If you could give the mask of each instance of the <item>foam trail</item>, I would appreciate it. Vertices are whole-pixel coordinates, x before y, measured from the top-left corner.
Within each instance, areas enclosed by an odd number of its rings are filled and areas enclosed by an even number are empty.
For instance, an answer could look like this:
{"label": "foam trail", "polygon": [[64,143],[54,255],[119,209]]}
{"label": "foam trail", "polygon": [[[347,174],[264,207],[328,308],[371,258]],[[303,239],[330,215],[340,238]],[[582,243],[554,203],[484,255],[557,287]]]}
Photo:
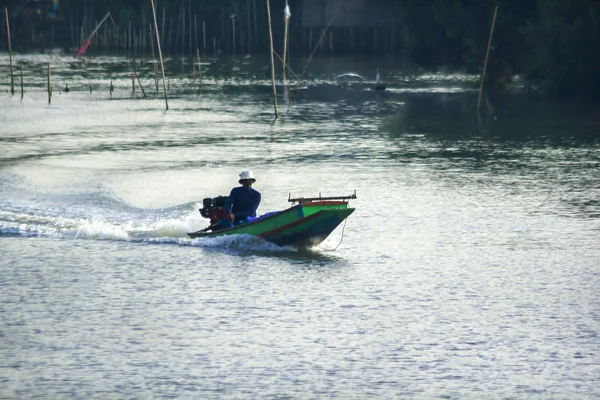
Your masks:
{"label": "foam trail", "polygon": [[51,238],[87,240],[104,240],[172,244],[211,248],[216,247],[232,248],[244,250],[285,251],[295,250],[291,248],[282,248],[260,238],[248,235],[234,235],[212,238],[203,238],[191,239],[187,237],[187,233],[198,229],[205,221],[193,213],[181,214],[177,216],[168,216],[152,220],[148,218],[133,220],[125,222],[112,221],[96,216],[85,218],[75,218],[39,215],[21,212],[0,211],[0,236],[44,237]]}

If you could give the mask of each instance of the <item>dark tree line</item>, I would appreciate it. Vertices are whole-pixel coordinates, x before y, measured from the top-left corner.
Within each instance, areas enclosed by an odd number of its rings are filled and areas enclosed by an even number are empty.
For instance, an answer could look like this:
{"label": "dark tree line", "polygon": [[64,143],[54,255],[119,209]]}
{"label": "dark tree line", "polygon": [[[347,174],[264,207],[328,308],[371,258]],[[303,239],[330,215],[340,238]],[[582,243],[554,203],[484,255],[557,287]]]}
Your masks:
{"label": "dark tree line", "polygon": [[[494,8],[499,6],[488,67],[486,85],[491,90],[502,91],[515,75],[520,75],[533,87],[546,96],[557,99],[577,99],[600,100],[600,0],[396,0],[391,3],[398,18],[395,29],[399,38],[397,47],[392,49],[402,60],[404,64],[431,70],[442,68],[459,69],[474,73],[481,72],[486,52]],[[266,11],[266,0],[155,0],[160,23],[163,12],[174,27],[180,28],[184,18],[188,29],[190,29],[191,14],[203,19],[212,37],[218,37],[220,47],[225,53],[232,50],[232,24],[235,24],[237,49],[257,53],[268,53]],[[82,31],[90,32],[95,22],[109,10],[122,33],[130,26],[141,28],[152,21],[151,0],[59,0],[59,17],[62,22],[63,36],[58,33],[58,45],[76,47],[81,43]],[[302,0],[289,0],[292,13],[290,46],[295,49],[303,39],[300,13]],[[283,16],[284,0],[271,0],[274,32],[283,32]],[[24,6],[25,0],[2,0],[0,6],[9,8],[12,18],[18,18],[17,11]],[[16,40],[26,41],[27,33],[16,32]],[[373,7],[377,0],[369,0],[364,3]],[[340,35],[336,40],[344,41]]]}
{"label": "dark tree line", "polygon": [[547,96],[558,99],[575,98],[593,100],[600,100],[600,2],[593,0],[479,0],[397,0],[403,25],[407,25],[406,53],[418,65],[428,68],[438,68],[444,66],[463,68],[476,73],[482,68],[495,5],[499,9],[494,33],[488,73],[489,83],[496,89],[501,89],[513,75],[519,74]]}

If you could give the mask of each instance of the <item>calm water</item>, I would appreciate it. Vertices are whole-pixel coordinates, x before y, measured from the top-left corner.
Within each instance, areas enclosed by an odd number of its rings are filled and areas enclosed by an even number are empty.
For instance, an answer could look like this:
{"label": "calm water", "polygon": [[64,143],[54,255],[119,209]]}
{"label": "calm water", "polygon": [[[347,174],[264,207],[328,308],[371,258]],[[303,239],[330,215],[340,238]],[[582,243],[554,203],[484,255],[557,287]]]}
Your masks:
{"label": "calm water", "polygon": [[[195,94],[190,63],[169,60],[169,111],[164,111],[164,100],[154,97],[151,63],[137,66],[148,97],[131,93],[131,77],[124,58],[101,57],[78,60],[58,54],[16,56],[25,63],[25,96],[7,94],[8,55],[0,56],[0,356],[0,398],[240,398],[347,399],[446,398],[593,399],[600,395],[600,118],[593,107],[516,102],[498,105],[480,127],[475,117],[476,77],[451,74],[408,73],[389,61],[379,64],[388,89],[384,94],[370,90],[377,64],[353,60],[314,60],[304,89],[279,93],[280,118],[274,125],[269,71],[263,58],[204,60],[202,94]],[[288,196],[343,195],[357,191],[356,212],[320,246],[309,252],[282,249],[249,237],[189,240],[185,233],[208,225],[197,211],[200,199],[230,192],[241,169],[253,169],[263,198],[259,214],[286,208]],[[371,82],[340,88],[333,76],[350,71],[360,73]],[[44,91],[49,61],[55,93],[50,106]]]}

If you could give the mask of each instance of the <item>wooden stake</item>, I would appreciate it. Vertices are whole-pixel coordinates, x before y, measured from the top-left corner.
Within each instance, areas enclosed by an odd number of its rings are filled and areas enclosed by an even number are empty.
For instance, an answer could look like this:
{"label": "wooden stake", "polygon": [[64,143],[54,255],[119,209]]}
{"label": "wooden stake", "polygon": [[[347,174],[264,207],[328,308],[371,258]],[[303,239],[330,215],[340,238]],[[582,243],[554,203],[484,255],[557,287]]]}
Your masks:
{"label": "wooden stake", "polygon": [[12,61],[12,54],[11,43],[10,30],[8,12],[7,7],[5,7],[6,24],[7,28],[7,38],[8,42],[9,58],[10,72],[11,82],[10,86],[11,90],[11,94],[14,95],[14,79]]}
{"label": "wooden stake", "polygon": [[[191,54],[192,48],[192,36],[191,11],[191,0],[188,0],[188,21],[189,33],[189,37],[188,54]],[[192,58],[193,60],[193,55]]]}
{"label": "wooden stake", "polygon": [[21,93],[21,99],[23,99],[23,93],[24,95],[23,88],[23,62],[21,61],[20,65],[20,69],[21,75],[20,73]]}
{"label": "wooden stake", "polygon": [[48,104],[51,104],[51,91],[52,93],[51,86],[51,82],[50,67],[50,63],[48,63],[47,68],[47,82],[48,100]]}
{"label": "wooden stake", "polygon": [[275,119],[279,118],[278,117],[277,94],[276,90],[275,77],[275,70],[273,52],[274,52],[273,43],[272,27],[271,22],[270,4],[270,0],[267,0],[268,21],[269,25],[270,49],[272,80],[274,103]]}
{"label": "wooden stake", "polygon": [[173,19],[171,16],[169,19],[169,24],[168,43],[168,49],[169,53],[171,53],[173,52],[172,41],[172,29]]}
{"label": "wooden stake", "polygon": [[129,23],[128,36],[127,49],[127,53],[125,54],[130,54],[131,56],[132,52],[131,50],[132,48],[132,34],[131,30],[132,28],[132,24],[130,20]]}
{"label": "wooden stake", "polygon": [[166,23],[166,19],[165,21],[166,15],[166,11],[164,6],[163,8],[163,12],[161,30],[160,39],[164,44],[164,30]]}
{"label": "wooden stake", "polygon": [[482,95],[483,88],[486,72],[489,55],[490,51],[495,24],[496,18],[497,16],[498,6],[496,5],[494,12],[492,24],[488,42],[488,45],[482,74],[481,79],[479,92],[477,106],[477,114],[480,115],[480,106]]}
{"label": "wooden stake", "polygon": [[131,73],[132,83],[132,94],[136,93],[135,92],[135,73],[133,67],[133,63],[131,59],[130,60]]}
{"label": "wooden stake", "polygon": [[163,84],[164,94],[165,98],[166,110],[168,110],[168,105],[166,88],[165,83],[165,75],[161,49],[160,44],[160,39],[158,33],[158,29],[157,24],[155,7],[154,0],[151,0],[152,7],[155,26],[155,29],[157,41],[157,46],[158,48],[161,65],[162,74],[163,78]]}
{"label": "wooden stake", "polygon": [[182,1],[182,22],[181,41],[181,52],[183,55],[185,44],[186,24],[186,11],[184,5],[184,1]]}
{"label": "wooden stake", "polygon": [[250,0],[246,0],[247,9],[247,13],[248,33],[248,38],[247,53],[250,54],[251,52],[252,31],[251,27],[250,10]]}
{"label": "wooden stake", "polygon": [[155,60],[154,45],[154,41],[152,33],[152,28],[151,24],[149,24],[149,28],[150,32],[149,37],[150,35],[150,41],[152,52],[153,69],[155,82],[156,94],[158,94],[159,88],[158,90],[158,85],[157,66]]}
{"label": "wooden stake", "polygon": [[192,61],[193,71],[193,78],[194,94],[196,94],[196,65],[194,61]]}
{"label": "wooden stake", "polygon": [[231,18],[232,26],[232,47],[233,51],[232,54],[235,58],[236,52],[236,37],[235,32],[236,34],[235,27],[235,17],[233,18]]}
{"label": "wooden stake", "polygon": [[202,23],[203,37],[202,35],[203,43],[203,53],[206,54],[206,23],[203,19]]}
{"label": "wooden stake", "polygon": [[[194,15],[194,41],[196,49],[198,48],[198,42],[197,25],[197,17],[195,13]],[[191,50],[190,51],[191,53]]]}
{"label": "wooden stake", "polygon": [[282,74],[282,80],[284,87],[286,84],[286,61],[288,41],[289,19],[289,9],[288,0],[286,0],[286,2],[284,14],[285,23],[284,38],[284,45],[283,58],[282,63],[283,61]]}
{"label": "wooden stake", "polygon": [[256,9],[256,0],[253,0],[253,8],[254,30],[255,36],[254,34],[255,40],[255,46],[258,46],[258,29]]}
{"label": "wooden stake", "polygon": [[202,78],[201,63],[200,58],[200,54],[198,49],[196,49],[198,66],[199,79],[200,83],[200,89],[201,93],[203,91]]}

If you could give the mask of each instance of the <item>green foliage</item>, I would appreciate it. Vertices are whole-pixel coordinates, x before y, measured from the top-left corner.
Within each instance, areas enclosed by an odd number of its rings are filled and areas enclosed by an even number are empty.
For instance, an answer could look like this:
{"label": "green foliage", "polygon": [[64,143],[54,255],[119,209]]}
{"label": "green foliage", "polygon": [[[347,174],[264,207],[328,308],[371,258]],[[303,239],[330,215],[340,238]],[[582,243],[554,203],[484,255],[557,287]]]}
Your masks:
{"label": "green foliage", "polygon": [[592,1],[582,1],[538,0],[538,18],[530,22],[522,28],[522,32],[530,48],[524,53],[523,72],[532,80],[539,84],[543,92],[556,98],[598,98],[600,87],[600,58],[598,48],[600,33],[600,4]]}
{"label": "green foliage", "polygon": [[460,67],[472,72],[481,71],[485,57],[495,4],[499,7],[487,72],[488,88],[496,91],[503,90],[515,74],[522,74],[530,83],[539,87],[544,94],[557,98],[580,98],[600,100],[600,52],[597,47],[600,42],[600,2],[593,0],[497,0],[398,0],[397,5],[404,25],[407,29],[404,54],[415,64],[430,69],[435,69],[443,66]]}

